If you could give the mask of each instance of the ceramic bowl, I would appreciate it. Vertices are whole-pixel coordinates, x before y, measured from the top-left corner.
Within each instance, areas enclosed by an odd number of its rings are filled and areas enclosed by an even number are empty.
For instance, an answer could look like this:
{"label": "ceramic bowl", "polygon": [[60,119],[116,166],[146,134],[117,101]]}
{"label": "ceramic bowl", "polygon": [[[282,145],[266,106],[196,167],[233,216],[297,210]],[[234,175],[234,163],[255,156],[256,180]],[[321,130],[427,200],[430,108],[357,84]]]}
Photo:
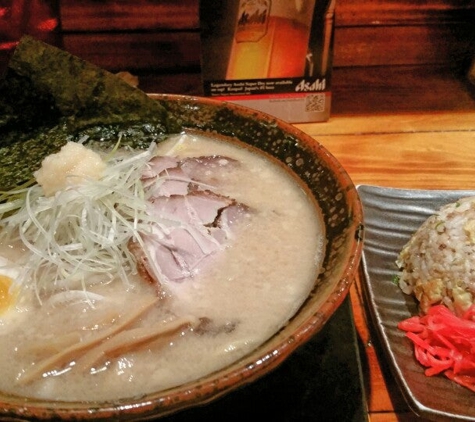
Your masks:
{"label": "ceramic bowl", "polygon": [[316,198],[322,210],[325,224],[327,242],[322,271],[315,280],[314,286],[308,297],[289,323],[258,348],[230,366],[197,380],[175,388],[117,402],[56,402],[10,397],[0,394],[0,415],[17,420],[37,418],[42,419],[50,418],[70,420],[85,419],[117,419],[126,420],[147,419],[165,416],[187,408],[205,404],[252,382],[274,369],[299,347],[320,331],[345,298],[357,271],[362,249],[363,225],[362,209],[357,191],[346,172],[334,157],[318,142],[291,125],[262,113],[238,106],[205,98],[165,95],[152,95],[168,109],[177,127],[194,129],[220,136],[234,138],[258,148],[282,162],[306,185],[308,193]]}

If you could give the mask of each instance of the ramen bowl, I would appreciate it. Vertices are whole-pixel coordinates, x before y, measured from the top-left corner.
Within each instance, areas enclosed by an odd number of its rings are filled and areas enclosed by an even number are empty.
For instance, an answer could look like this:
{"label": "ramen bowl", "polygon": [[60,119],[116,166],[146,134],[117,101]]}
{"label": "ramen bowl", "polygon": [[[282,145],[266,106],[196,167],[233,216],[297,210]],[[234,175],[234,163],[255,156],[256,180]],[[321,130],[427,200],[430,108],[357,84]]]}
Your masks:
{"label": "ramen bowl", "polygon": [[236,105],[204,98],[169,95],[152,95],[167,111],[172,125],[181,130],[190,130],[226,139],[236,139],[260,150],[287,169],[296,177],[303,188],[319,205],[323,218],[326,240],[324,256],[320,273],[316,275],[311,292],[286,325],[257,348],[229,366],[194,381],[163,391],[158,391],[138,397],[125,398],[118,401],[96,402],[78,402],[41,400],[0,394],[0,416],[17,420],[46,419],[74,420],[81,419],[107,419],[136,420],[163,417],[179,411],[208,403],[249,384],[278,367],[284,360],[321,330],[346,297],[358,267],[362,248],[363,226],[362,209],[356,189],[348,175],[336,159],[319,143],[293,126],[262,113]]}

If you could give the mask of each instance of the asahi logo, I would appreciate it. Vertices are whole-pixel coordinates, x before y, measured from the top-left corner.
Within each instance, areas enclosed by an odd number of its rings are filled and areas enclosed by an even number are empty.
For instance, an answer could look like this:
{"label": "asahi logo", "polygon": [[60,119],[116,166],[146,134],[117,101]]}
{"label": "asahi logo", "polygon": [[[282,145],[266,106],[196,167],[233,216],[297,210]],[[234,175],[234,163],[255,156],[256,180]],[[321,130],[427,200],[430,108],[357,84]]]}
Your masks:
{"label": "asahi logo", "polygon": [[326,84],[326,79],[324,78],[322,79],[317,79],[313,81],[309,81],[304,79],[296,85],[295,90],[297,92],[308,92],[312,91],[312,92],[325,90]]}
{"label": "asahi logo", "polygon": [[236,42],[257,42],[265,36],[267,32],[271,4],[270,0],[241,0],[239,7],[239,13],[236,27],[235,38]]}

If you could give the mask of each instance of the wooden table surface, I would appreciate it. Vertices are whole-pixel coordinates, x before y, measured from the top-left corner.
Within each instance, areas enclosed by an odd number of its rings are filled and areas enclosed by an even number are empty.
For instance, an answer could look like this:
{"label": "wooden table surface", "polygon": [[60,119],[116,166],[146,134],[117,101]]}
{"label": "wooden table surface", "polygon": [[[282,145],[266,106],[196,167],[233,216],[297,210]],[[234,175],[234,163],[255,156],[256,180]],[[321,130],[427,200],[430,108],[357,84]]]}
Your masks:
{"label": "wooden table surface", "polygon": [[[340,162],[349,174],[355,185],[368,184],[389,187],[433,189],[475,189],[475,110],[456,112],[433,112],[398,114],[336,116],[324,123],[298,124],[297,127],[310,135],[329,150]],[[367,399],[370,422],[391,421],[422,421],[407,406],[390,372],[375,331],[366,309],[362,292],[361,280],[358,278],[352,286],[350,293],[353,306],[356,327],[361,345],[361,353],[365,390]]]}

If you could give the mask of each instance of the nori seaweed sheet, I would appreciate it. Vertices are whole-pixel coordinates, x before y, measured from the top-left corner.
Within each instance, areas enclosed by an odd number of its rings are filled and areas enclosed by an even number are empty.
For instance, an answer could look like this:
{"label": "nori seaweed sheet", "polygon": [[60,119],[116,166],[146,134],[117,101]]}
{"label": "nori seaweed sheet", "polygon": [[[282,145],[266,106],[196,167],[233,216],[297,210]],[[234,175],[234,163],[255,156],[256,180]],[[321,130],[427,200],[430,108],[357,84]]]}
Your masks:
{"label": "nori seaweed sheet", "polygon": [[68,141],[77,141],[87,135],[90,141],[116,142],[120,132],[122,143],[137,147],[146,147],[152,141],[159,141],[167,134],[175,131],[168,118],[168,111],[159,103],[151,99],[143,92],[131,86],[118,77],[62,50],[28,36],[21,39],[11,58],[4,76],[0,83],[0,190],[9,189],[31,178],[34,171],[38,169],[45,156],[60,149]]}

